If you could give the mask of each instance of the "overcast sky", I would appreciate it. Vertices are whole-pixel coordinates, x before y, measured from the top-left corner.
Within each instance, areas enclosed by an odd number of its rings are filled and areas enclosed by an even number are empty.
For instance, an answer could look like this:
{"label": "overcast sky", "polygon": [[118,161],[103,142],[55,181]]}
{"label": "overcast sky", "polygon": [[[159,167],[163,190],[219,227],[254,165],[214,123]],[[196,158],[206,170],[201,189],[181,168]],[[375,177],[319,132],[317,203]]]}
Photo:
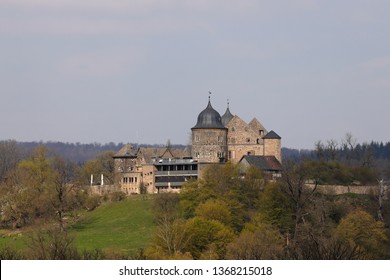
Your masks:
{"label": "overcast sky", "polygon": [[164,144],[169,138],[173,144],[187,144],[192,126],[196,125],[197,115],[207,106],[208,90],[212,92],[212,106],[223,115],[229,98],[231,112],[248,122],[255,116],[268,130],[275,130],[282,138],[282,146],[293,148],[313,148],[316,141],[333,139],[340,141],[347,132],[352,133],[360,143],[371,141],[390,141],[390,1],[384,0],[279,0],[175,0],[154,1],[142,0],[0,0],[0,140],[13,139],[20,141],[56,141],[90,143],[129,142]]}

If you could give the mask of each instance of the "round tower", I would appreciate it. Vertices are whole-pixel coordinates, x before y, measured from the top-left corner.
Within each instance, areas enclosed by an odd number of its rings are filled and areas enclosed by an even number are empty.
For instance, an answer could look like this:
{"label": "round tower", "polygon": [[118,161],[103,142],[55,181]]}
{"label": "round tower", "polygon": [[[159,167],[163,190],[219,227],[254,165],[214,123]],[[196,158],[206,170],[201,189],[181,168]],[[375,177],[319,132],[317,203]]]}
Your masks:
{"label": "round tower", "polygon": [[228,129],[223,125],[220,114],[213,108],[209,96],[209,101],[207,107],[198,116],[197,123],[192,129],[192,155],[193,159],[197,159],[199,163],[217,163],[226,161],[227,153],[227,133]]}

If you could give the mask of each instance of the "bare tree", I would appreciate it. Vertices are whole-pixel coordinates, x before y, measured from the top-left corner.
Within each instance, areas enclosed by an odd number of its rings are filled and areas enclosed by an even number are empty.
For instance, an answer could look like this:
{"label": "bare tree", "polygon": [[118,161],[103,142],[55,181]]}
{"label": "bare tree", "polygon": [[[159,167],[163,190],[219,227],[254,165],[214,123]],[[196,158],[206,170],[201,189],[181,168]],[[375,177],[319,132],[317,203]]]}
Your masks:
{"label": "bare tree", "polygon": [[384,221],[383,212],[383,204],[386,193],[385,185],[390,183],[390,181],[385,181],[382,179],[380,180],[378,180],[379,186],[378,203],[378,210],[377,212],[378,218],[380,221]]}
{"label": "bare tree", "polygon": [[12,140],[7,140],[9,141],[0,141],[0,182],[4,180],[7,175],[7,171],[8,172],[14,168],[15,168],[20,159],[20,152],[17,146],[17,145],[16,141]]}
{"label": "bare tree", "polygon": [[327,141],[327,148],[329,155],[330,160],[334,161],[335,160],[336,160],[337,153],[337,149],[338,145],[337,141],[333,139]]}
{"label": "bare tree", "polygon": [[294,203],[295,207],[295,225],[294,229],[293,240],[296,240],[298,235],[299,229],[299,224],[304,221],[304,216],[307,214],[303,212],[306,205],[314,195],[317,189],[317,180],[314,181],[314,186],[310,187],[307,186],[308,174],[307,169],[303,163],[295,164],[291,162],[286,162],[284,166],[284,171],[283,178],[282,189],[287,195]]}
{"label": "bare tree", "polygon": [[68,198],[74,187],[71,183],[72,165],[60,158],[55,158],[53,163],[54,181],[53,179],[55,193],[51,200],[54,208],[56,210],[56,214],[58,218],[60,232],[65,230],[64,215],[67,209],[66,209],[68,202]]}

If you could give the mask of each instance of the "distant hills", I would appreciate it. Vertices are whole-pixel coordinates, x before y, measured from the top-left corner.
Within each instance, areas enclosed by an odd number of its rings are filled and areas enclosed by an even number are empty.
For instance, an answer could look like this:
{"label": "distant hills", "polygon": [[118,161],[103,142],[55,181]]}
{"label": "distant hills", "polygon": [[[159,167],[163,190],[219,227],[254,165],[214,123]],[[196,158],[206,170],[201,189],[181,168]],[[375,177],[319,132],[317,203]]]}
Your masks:
{"label": "distant hills", "polygon": [[[44,145],[49,149],[50,153],[63,157],[65,159],[75,163],[81,164],[89,160],[95,159],[97,155],[107,151],[119,151],[123,147],[124,143],[108,143],[104,144],[98,143],[92,143],[86,144],[82,143],[54,142],[48,141],[50,142],[16,142],[18,148],[23,154],[27,154],[40,145]],[[301,150],[285,148],[282,148],[282,153],[285,158],[298,158],[304,154],[309,154],[313,151],[307,150]],[[138,144],[130,143],[135,147],[163,147],[166,145],[160,144],[156,144],[152,145],[148,144]],[[174,148],[180,148],[184,149],[186,145],[170,145]]]}
{"label": "distant hills", "polygon": [[[74,163],[81,164],[89,160],[95,159],[97,155],[107,151],[118,151],[123,147],[124,143],[114,143],[112,142],[104,144],[98,143],[92,143],[86,144],[82,143],[46,142],[16,142],[17,147],[22,154],[26,155],[40,145],[46,146],[50,152]],[[369,153],[374,159],[390,159],[390,142],[385,143],[371,142],[372,143],[357,144],[354,150],[355,157],[359,158],[365,156]],[[301,150],[283,147],[282,150],[283,159],[289,159],[296,160],[303,157],[313,159],[317,157],[317,154],[315,150]],[[152,145],[148,144],[138,144],[130,143],[135,147],[164,147],[164,144],[156,144]],[[339,157],[337,158],[344,157],[344,153],[351,152],[340,147],[336,151]],[[170,145],[174,148],[180,148],[184,149],[186,145]]]}

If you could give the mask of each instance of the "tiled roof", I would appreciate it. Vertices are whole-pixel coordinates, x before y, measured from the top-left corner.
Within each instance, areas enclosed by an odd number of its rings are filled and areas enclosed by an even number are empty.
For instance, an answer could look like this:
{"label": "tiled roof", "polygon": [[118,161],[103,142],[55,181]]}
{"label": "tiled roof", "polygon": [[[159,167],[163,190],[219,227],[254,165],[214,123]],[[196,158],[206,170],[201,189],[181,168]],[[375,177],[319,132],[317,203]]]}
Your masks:
{"label": "tiled roof", "polygon": [[281,163],[277,160],[275,156],[258,156],[246,155],[241,158],[240,163],[244,160],[246,160],[249,164],[258,168],[264,171],[281,171],[282,169]]}
{"label": "tiled roof", "polygon": [[126,144],[112,157],[116,158],[120,158],[131,157],[135,158],[137,154],[137,152],[133,147],[132,145],[128,144]]}

